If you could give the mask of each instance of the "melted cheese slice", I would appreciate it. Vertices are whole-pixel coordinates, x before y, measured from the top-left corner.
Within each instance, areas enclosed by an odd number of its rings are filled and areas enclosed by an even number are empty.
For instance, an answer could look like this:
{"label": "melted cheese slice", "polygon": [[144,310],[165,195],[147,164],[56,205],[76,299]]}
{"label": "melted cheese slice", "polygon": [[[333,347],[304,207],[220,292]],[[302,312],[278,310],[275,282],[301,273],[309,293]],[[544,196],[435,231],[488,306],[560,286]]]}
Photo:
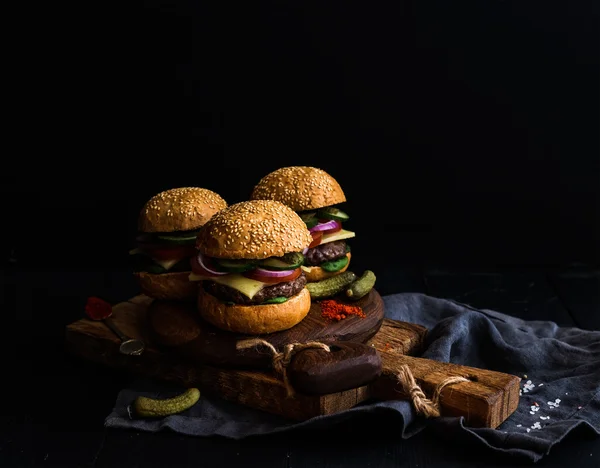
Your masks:
{"label": "melted cheese slice", "polygon": [[170,259],[165,260],[156,258],[149,255],[141,249],[137,248],[130,251],[129,252],[130,255],[140,254],[147,255],[157,264],[164,268],[166,271],[170,270],[173,266],[187,256],[180,256]]}
{"label": "melted cheese slice", "polygon": [[171,269],[174,265],[181,261],[184,257],[166,260],[162,260],[152,257],[153,261],[167,270],[167,271]]}
{"label": "melted cheese slice", "polygon": [[355,237],[355,232],[350,231],[342,229],[334,233],[324,234],[322,239],[319,245],[321,245],[330,242],[347,239]]}
{"label": "melted cheese slice", "polygon": [[232,273],[225,275],[213,277],[209,277],[198,275],[192,272],[189,276],[189,281],[194,281],[209,280],[233,288],[251,299],[262,289],[266,286],[266,283],[259,281],[247,278],[238,273]]}

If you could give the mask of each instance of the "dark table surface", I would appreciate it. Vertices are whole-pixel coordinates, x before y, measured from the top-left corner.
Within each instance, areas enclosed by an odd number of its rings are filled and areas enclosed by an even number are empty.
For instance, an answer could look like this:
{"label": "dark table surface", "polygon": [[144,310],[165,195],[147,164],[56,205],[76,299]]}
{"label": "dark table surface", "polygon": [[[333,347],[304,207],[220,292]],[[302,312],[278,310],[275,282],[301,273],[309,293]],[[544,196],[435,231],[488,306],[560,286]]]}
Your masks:
{"label": "dark table surface", "polygon": [[[32,268],[11,261],[3,269],[2,307],[3,313],[3,404],[0,413],[0,467],[49,466],[72,467],[228,466],[295,467],[424,467],[513,466],[518,462],[476,447],[455,446],[427,430],[407,440],[400,440],[393,427],[365,425],[358,419],[342,430],[258,437],[235,441],[219,437],[195,438],[165,432],[153,434],[103,428],[103,422],[111,409],[119,390],[129,384],[130,376],[81,360],[65,353],[63,347],[64,326],[81,317],[86,297],[94,295],[116,302],[137,294],[136,285],[128,271],[86,271],[79,269],[56,271]],[[493,309],[527,319],[552,320],[563,326],[575,326],[586,329],[600,330],[600,271],[582,266],[568,268],[544,269],[531,268],[462,270],[453,268],[411,268],[378,272],[377,288],[382,295],[403,292],[423,292],[434,296],[454,299],[478,307]],[[600,466],[600,439],[582,431],[574,431],[539,462],[539,466],[591,468]]]}

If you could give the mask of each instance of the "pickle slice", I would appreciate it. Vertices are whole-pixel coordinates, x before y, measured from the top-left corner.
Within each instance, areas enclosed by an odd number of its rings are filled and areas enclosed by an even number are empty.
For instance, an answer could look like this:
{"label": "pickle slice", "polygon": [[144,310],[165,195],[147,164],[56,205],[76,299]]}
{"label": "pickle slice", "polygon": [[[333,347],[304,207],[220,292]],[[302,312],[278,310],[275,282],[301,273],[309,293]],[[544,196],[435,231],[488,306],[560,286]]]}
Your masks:
{"label": "pickle slice", "polygon": [[270,257],[259,262],[261,268],[279,271],[290,270],[298,268],[302,265],[304,260],[304,256],[299,252],[292,252],[288,253],[281,257]]}
{"label": "pickle slice", "polygon": [[348,264],[349,260],[347,254],[345,256],[337,259],[324,262],[319,265],[322,269],[328,272],[335,272],[340,270]]}
{"label": "pickle slice", "polygon": [[157,239],[163,242],[174,245],[180,245],[191,244],[195,242],[197,234],[197,231],[188,231],[184,232],[180,232],[166,233],[156,235]]}
{"label": "pickle slice", "polygon": [[304,222],[306,223],[307,229],[310,229],[315,226],[319,223],[318,218],[314,217]]}
{"label": "pickle slice", "polygon": [[301,218],[304,222],[306,222],[316,217],[316,211],[312,211],[308,212],[300,212],[298,213]]}
{"label": "pickle slice", "polygon": [[213,263],[221,270],[226,271],[233,273],[239,273],[247,271],[252,269],[256,267],[255,261],[251,260],[243,259],[224,259],[212,258]]}
{"label": "pickle slice", "polygon": [[325,207],[319,209],[317,213],[318,218],[328,219],[342,222],[349,220],[349,215],[337,208],[331,207]]}
{"label": "pickle slice", "polygon": [[268,304],[279,304],[288,301],[288,298],[283,296],[277,296],[279,297],[274,297],[266,300],[260,303],[265,305]]}

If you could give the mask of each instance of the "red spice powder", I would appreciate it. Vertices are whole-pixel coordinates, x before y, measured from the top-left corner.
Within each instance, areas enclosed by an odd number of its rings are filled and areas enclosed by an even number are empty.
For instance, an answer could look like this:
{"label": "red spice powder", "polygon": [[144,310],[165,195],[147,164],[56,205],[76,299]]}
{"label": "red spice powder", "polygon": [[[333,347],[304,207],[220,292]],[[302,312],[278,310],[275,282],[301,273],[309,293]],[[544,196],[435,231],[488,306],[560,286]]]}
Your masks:
{"label": "red spice powder", "polygon": [[346,318],[351,315],[355,315],[361,318],[367,317],[366,316],[361,307],[341,303],[331,299],[319,301],[322,310],[321,315],[325,318],[332,320],[339,321]]}

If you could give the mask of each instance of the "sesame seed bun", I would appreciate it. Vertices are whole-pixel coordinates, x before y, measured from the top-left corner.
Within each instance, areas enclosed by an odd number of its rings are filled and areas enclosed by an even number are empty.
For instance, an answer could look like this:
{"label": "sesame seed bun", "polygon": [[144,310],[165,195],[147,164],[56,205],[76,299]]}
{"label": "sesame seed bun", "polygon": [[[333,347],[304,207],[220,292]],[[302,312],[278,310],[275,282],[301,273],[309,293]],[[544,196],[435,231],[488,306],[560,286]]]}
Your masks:
{"label": "sesame seed bun", "polygon": [[351,255],[349,251],[346,255],[349,261],[343,268],[335,272],[328,272],[318,266],[302,266],[302,269],[307,279],[307,282],[316,282],[330,277],[335,276],[347,270],[350,264]]}
{"label": "sesame seed bun", "polygon": [[215,213],[225,208],[227,204],[220,195],[208,189],[197,187],[181,187],[167,190],[159,193],[151,198],[143,207],[138,218],[138,230],[144,232],[167,232],[195,230],[206,223]]}
{"label": "sesame seed bun", "polygon": [[263,199],[280,201],[296,211],[305,211],[335,205],[346,201],[345,194],[337,181],[330,175],[322,169],[306,166],[291,166],[277,169],[263,177],[254,188],[250,199]]}
{"label": "sesame seed bun", "polygon": [[215,297],[209,294],[200,287],[198,297],[198,309],[201,317],[218,328],[228,331],[253,335],[271,333],[288,329],[302,321],[309,312],[311,304],[310,292],[305,288],[282,304],[276,304],[254,305],[226,304]]}
{"label": "sesame seed bun", "polygon": [[140,272],[134,273],[140,287],[142,293],[150,297],[157,299],[183,301],[194,301],[198,293],[198,287],[197,282],[189,281],[189,271],[185,272],[178,272],[158,274],[153,274],[145,272]]}
{"label": "sesame seed bun", "polygon": [[312,237],[303,220],[292,209],[277,201],[269,200],[252,200],[241,202],[231,205],[217,213],[204,225],[200,229],[197,236],[196,245],[199,251],[206,255],[217,258],[240,259],[262,259],[274,256],[282,256],[290,252],[300,252],[312,242]]}

